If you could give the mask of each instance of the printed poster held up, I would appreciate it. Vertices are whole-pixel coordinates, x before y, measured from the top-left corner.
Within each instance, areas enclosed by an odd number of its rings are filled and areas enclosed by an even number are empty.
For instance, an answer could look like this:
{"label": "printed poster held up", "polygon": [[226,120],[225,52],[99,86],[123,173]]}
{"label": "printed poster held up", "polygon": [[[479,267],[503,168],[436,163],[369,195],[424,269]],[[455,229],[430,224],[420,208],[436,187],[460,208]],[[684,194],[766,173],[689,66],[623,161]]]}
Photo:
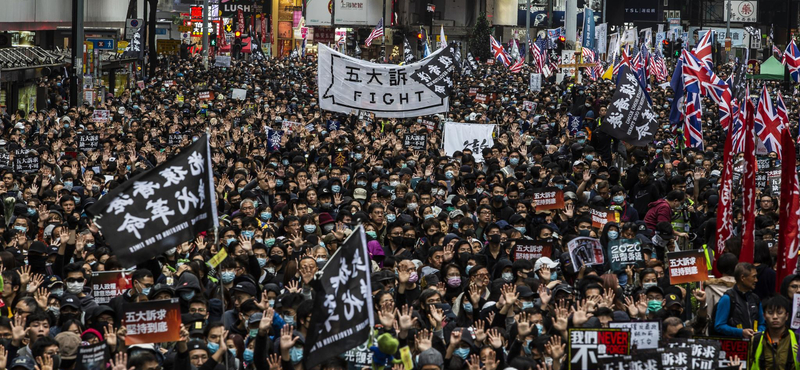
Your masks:
{"label": "printed poster held up", "polygon": [[451,122],[446,122],[444,128],[444,148],[446,155],[451,156],[457,151],[462,151],[465,149],[470,149],[475,157],[476,162],[483,162],[483,157],[482,152],[484,148],[490,148],[495,144],[492,135],[496,128],[495,124],[474,124]]}
{"label": "printed poster held up", "polygon": [[687,251],[667,252],[666,256],[670,279],[670,284],[678,284],[692,282],[703,281],[708,280],[708,270],[704,254],[702,250],[691,250]]}
{"label": "printed poster held up", "polygon": [[123,304],[123,323],[127,329],[127,334],[125,338],[126,344],[141,344],[171,342],[176,341],[180,338],[181,316],[179,298],[171,298],[173,299],[130,303]]}
{"label": "printed poster held up", "polygon": [[582,265],[602,265],[604,262],[604,255],[600,241],[596,238],[584,237],[578,237],[568,242],[568,247],[570,255],[575,271],[579,270]]}
{"label": "printed poster held up", "polygon": [[617,358],[629,354],[630,348],[630,333],[621,329],[607,329],[569,328],[568,358],[569,364],[569,370],[599,370],[604,368],[600,364],[603,360]]}

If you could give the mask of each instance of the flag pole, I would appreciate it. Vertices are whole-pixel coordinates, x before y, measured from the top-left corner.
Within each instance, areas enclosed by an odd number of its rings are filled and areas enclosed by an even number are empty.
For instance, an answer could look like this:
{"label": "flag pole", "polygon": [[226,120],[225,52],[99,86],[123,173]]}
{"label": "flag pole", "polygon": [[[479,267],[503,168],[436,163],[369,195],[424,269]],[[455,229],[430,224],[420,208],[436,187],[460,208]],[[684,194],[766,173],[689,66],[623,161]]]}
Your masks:
{"label": "flag pole", "polygon": [[383,19],[382,26],[382,34],[383,32],[382,41],[382,46],[384,54],[383,61],[385,64],[387,61],[388,55],[387,51],[386,40],[386,0],[383,0],[383,8],[382,19]]}

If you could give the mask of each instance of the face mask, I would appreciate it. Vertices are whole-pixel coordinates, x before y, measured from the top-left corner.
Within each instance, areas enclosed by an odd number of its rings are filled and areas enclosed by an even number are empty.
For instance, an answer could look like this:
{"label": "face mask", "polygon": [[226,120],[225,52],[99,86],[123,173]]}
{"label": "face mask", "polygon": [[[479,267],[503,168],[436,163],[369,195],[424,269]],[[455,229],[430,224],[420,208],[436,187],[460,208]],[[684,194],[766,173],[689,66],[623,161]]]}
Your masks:
{"label": "face mask", "polygon": [[282,179],[276,179],[276,186],[278,187],[282,187],[284,183]]}
{"label": "face mask", "polygon": [[176,253],[177,249],[178,248],[172,248],[168,250],[164,253],[168,256],[172,256]]}
{"label": "face mask", "polygon": [[656,312],[661,309],[661,304],[663,303],[659,300],[650,300],[648,303],[648,313]]}
{"label": "face mask", "polygon": [[369,237],[373,239],[377,239],[377,233],[374,231],[366,231],[365,234]]}
{"label": "face mask", "polygon": [[363,157],[364,156],[360,153],[356,153],[355,152],[354,157],[357,160],[361,160]]}
{"label": "face mask", "polygon": [[73,201],[77,204],[76,205],[80,204],[80,202],[81,198],[77,196],[76,196],[72,198],[75,200]]}
{"label": "face mask", "polygon": [[371,186],[373,190],[377,190],[379,184],[377,183],[372,183]]}
{"label": "face mask", "polygon": [[268,247],[270,247],[274,245],[275,243],[275,238],[268,238],[264,240],[264,244]]}
{"label": "face mask", "polygon": [[645,291],[648,289],[657,285],[657,283],[653,282],[649,282],[651,283],[643,283],[642,286]]}
{"label": "face mask", "polygon": [[364,187],[368,184],[364,181],[358,181],[357,180],[356,185],[362,187]]}
{"label": "face mask", "polygon": [[471,303],[469,302],[465,302],[463,306],[464,307],[464,311],[468,313],[472,313],[473,311],[473,307]]}
{"label": "face mask", "polygon": [[242,236],[243,236],[247,238],[252,239],[254,235],[254,231],[246,230],[244,230],[241,232]]}
{"label": "face mask", "polygon": [[58,289],[52,289],[50,293],[54,295],[59,297],[63,295],[64,290],[60,288]]}
{"label": "face mask", "polygon": [[489,242],[492,244],[499,244],[500,242],[500,235],[496,234],[489,236]]}
{"label": "face mask", "polygon": [[232,348],[228,350],[231,355],[235,357],[236,355],[236,349],[234,348]]}
{"label": "face mask", "polygon": [[417,209],[418,205],[415,203],[408,203],[407,205],[407,209],[410,211],[415,211]]}
{"label": "face mask", "polygon": [[586,157],[585,157],[587,161],[593,161],[593,155],[586,155]]}
{"label": "face mask", "polygon": [[454,351],[454,354],[462,358],[462,359],[466,359],[469,354],[470,350],[469,348],[459,348]]}
{"label": "face mask", "polygon": [[616,204],[622,204],[624,201],[624,196],[618,196],[620,195],[612,197],[612,201]]}
{"label": "face mask", "polygon": [[146,287],[141,290],[141,294],[145,296],[148,296],[152,289],[152,287]]}
{"label": "face mask", "polygon": [[465,268],[465,272],[468,276],[470,271],[473,266],[474,265],[467,265]]}
{"label": "face mask", "polygon": [[513,280],[513,274],[510,272],[503,272],[501,276],[504,281],[507,282],[512,282]]}
{"label": "face mask", "polygon": [[396,181],[391,181],[389,185],[392,187],[397,187],[399,185],[399,181],[398,181],[394,180]]}
{"label": "face mask", "polygon": [[390,223],[392,223],[396,221],[396,215],[391,213],[386,215],[387,221]]}
{"label": "face mask", "polygon": [[271,214],[270,212],[262,212],[260,215],[260,217],[262,221],[266,221],[270,220],[272,215]]}
{"label": "face mask", "polygon": [[316,231],[316,225],[304,225],[303,228],[306,233],[312,233]]}
{"label": "face mask", "polygon": [[543,325],[541,324],[535,324],[535,326],[537,330],[539,335],[545,334],[544,333],[545,330]]}
{"label": "face mask", "polygon": [[555,184],[556,187],[563,190],[565,185],[566,184],[562,184],[558,183],[560,184]]}
{"label": "face mask", "polygon": [[195,295],[195,291],[191,290],[192,291],[185,292],[181,292],[180,295],[181,298],[186,301],[190,301]]}
{"label": "face mask", "polygon": [[415,283],[419,280],[419,276],[418,276],[417,272],[411,272],[409,276],[409,278],[408,282],[411,283]]}
{"label": "face mask", "polygon": [[509,159],[509,163],[512,165],[518,165],[519,161],[519,158],[513,157]]}
{"label": "face mask", "polygon": [[619,234],[617,231],[614,231],[612,230],[608,232],[608,238],[612,240],[616,240],[618,238]]}
{"label": "face mask", "polygon": [[264,268],[267,262],[267,259],[265,258],[257,258],[258,263],[260,268]]}
{"label": "face mask", "polygon": [[524,235],[526,232],[526,227],[522,226],[524,227],[515,227],[516,231],[517,230]]}
{"label": "face mask", "polygon": [[579,139],[576,141],[580,144],[584,144],[585,143],[585,139]]}
{"label": "face mask", "polygon": [[448,286],[449,286],[453,288],[459,287],[461,284],[461,278],[459,277],[450,277],[452,278],[448,278],[447,281]]}
{"label": "face mask", "polygon": [[249,330],[249,337],[254,338],[257,336],[258,332],[258,328],[254,328]]}
{"label": "face mask", "polygon": [[25,233],[27,232],[27,228],[23,226],[14,226],[14,230],[16,230],[21,233]]}
{"label": "face mask", "polygon": [[235,272],[233,271],[222,271],[221,274],[221,279],[223,283],[227,284],[232,282],[235,278]]}
{"label": "face mask", "polygon": [[207,345],[207,347],[210,353],[212,354],[216,353],[219,349],[219,345],[218,343],[210,342]]}
{"label": "face mask", "polygon": [[58,318],[60,314],[60,309],[59,307],[49,306],[47,309],[47,311],[53,314],[55,318]]}
{"label": "face mask", "polygon": [[254,354],[253,350],[249,349],[245,349],[245,350],[243,353],[243,360],[247,363],[251,363],[253,362]]}
{"label": "face mask", "polygon": [[529,301],[523,301],[522,304],[522,308],[523,310],[527,309],[535,307],[534,306],[533,302]]}
{"label": "face mask", "polygon": [[523,345],[523,349],[526,355],[531,355],[531,351],[530,346],[531,340],[526,340],[526,342],[524,346]]}
{"label": "face mask", "polygon": [[229,245],[236,241],[236,238],[227,238],[226,240],[226,244]]}
{"label": "face mask", "polygon": [[297,348],[293,347],[289,350],[290,353],[290,357],[292,364],[298,364],[302,361],[303,355],[303,349],[301,348]]}
{"label": "face mask", "polygon": [[93,193],[98,193],[100,191],[100,187],[97,185],[93,185],[92,188],[91,187]]}
{"label": "face mask", "polygon": [[237,188],[238,193],[239,193],[243,192],[244,188]]}
{"label": "face mask", "polygon": [[424,218],[425,220],[433,218],[435,216],[432,214],[428,214],[424,216]]}
{"label": "face mask", "polygon": [[445,172],[445,176],[449,181],[449,179],[453,179],[454,177],[454,175],[452,171],[447,171]]}
{"label": "face mask", "polygon": [[289,315],[285,315],[284,314],[283,319],[287,325],[294,325],[295,323],[294,316]]}
{"label": "face mask", "polygon": [[82,292],[84,286],[84,282],[67,282],[67,291],[72,294],[78,294]]}
{"label": "face mask", "polygon": [[69,191],[71,191],[73,187],[73,182],[71,181],[65,181],[63,184],[64,188],[68,190]]}
{"label": "face mask", "polygon": [[341,186],[337,185],[332,185],[331,187],[331,191],[334,193],[339,193],[341,190]]}

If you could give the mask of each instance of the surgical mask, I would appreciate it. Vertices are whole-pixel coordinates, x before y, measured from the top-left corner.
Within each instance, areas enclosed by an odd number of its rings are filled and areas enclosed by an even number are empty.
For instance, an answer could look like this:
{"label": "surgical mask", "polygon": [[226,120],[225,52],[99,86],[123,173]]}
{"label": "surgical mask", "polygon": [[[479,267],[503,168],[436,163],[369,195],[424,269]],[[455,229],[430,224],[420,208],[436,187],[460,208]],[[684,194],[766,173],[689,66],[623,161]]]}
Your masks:
{"label": "surgical mask", "polygon": [[367,183],[366,181],[357,181],[356,184],[357,186],[364,187],[368,184]]}
{"label": "surgical mask", "polygon": [[52,306],[48,306],[47,311],[52,313],[56,318],[58,318],[60,314],[60,308],[58,307]]}
{"label": "surgical mask", "polygon": [[418,205],[417,203],[408,203],[407,205],[407,209],[411,211],[413,211],[417,209]]}
{"label": "surgical mask", "polygon": [[519,158],[513,157],[511,158],[509,158],[509,163],[512,165],[517,165],[519,162]]}
{"label": "surgical mask", "polygon": [[465,312],[470,313],[474,312],[473,311],[473,307],[471,303],[469,302],[467,302],[463,305]]}
{"label": "surgical mask", "polygon": [[648,307],[647,309],[648,313],[656,312],[661,309],[663,303],[659,300],[651,300],[649,301],[648,302]]}
{"label": "surgical mask", "polygon": [[268,299],[269,305],[270,307],[274,307],[275,300],[274,299],[270,299],[269,301]]}
{"label": "surgical mask", "polygon": [[339,193],[341,190],[341,186],[339,185],[332,185],[331,187],[331,191],[334,193]]}
{"label": "surgical mask", "polygon": [[235,272],[233,271],[224,271],[222,272],[221,273],[221,279],[223,283],[228,284],[232,282],[235,278]]}
{"label": "surgical mask", "polygon": [[585,159],[588,161],[593,161],[593,157],[594,159],[593,155],[586,155]]}
{"label": "surgical mask", "polygon": [[389,185],[392,187],[397,187],[399,185],[399,181],[398,181],[394,180],[396,181],[391,181]]}
{"label": "surgical mask", "polygon": [[276,238],[266,238],[268,239],[264,239],[264,242],[265,246],[270,247],[274,245],[276,240],[274,239]]}
{"label": "surgical mask", "polygon": [[229,245],[236,241],[236,238],[227,238],[226,240],[226,244]]}
{"label": "surgical mask", "polygon": [[286,324],[289,325],[294,325],[295,323],[295,321],[294,316],[288,315],[284,315],[283,318]]}
{"label": "surgical mask", "polygon": [[361,160],[363,157],[364,156],[360,153],[356,153],[355,152],[354,157],[357,160]]}
{"label": "surgical mask", "polygon": [[71,181],[64,181],[63,184],[64,188],[68,190],[69,191],[71,191],[73,187],[73,182]]}
{"label": "surgical mask", "polygon": [[612,198],[612,201],[616,204],[622,204],[624,201],[624,196],[617,195]]}
{"label": "surgical mask", "polygon": [[145,287],[141,290],[141,294],[145,296],[148,296],[152,289],[152,287]]}
{"label": "surgical mask", "polygon": [[59,297],[63,295],[64,290],[61,288],[57,289],[54,289],[50,291],[51,294],[56,296]]}
{"label": "surgical mask", "polygon": [[524,311],[526,309],[533,308],[534,307],[534,303],[531,301],[522,301],[522,303],[521,307]]}
{"label": "surgical mask", "polygon": [[391,213],[386,215],[387,221],[390,223],[392,223],[396,221],[396,215]]}
{"label": "surgical mask", "polygon": [[242,236],[243,236],[247,238],[252,239],[254,235],[254,231],[246,230],[244,230],[241,232]]}
{"label": "surgical mask", "polygon": [[264,269],[266,270],[265,271],[270,274],[274,275],[275,273],[276,272],[274,267],[269,267]]}
{"label": "surgical mask", "polygon": [[545,330],[543,325],[541,324],[535,324],[535,326],[537,330],[539,335],[545,334],[544,333]]}
{"label": "surgical mask", "polygon": [[27,228],[23,226],[14,226],[14,230],[16,230],[21,233],[25,233],[27,232]]}
{"label": "surgical mask", "polygon": [[417,272],[411,272],[409,276],[409,278],[408,282],[412,283],[416,283],[419,279]]}
{"label": "surgical mask", "polygon": [[447,285],[453,288],[459,287],[461,284],[461,278],[459,277],[449,277],[451,278],[447,278]]}
{"label": "surgical mask", "polygon": [[260,268],[264,268],[267,262],[267,259],[265,258],[257,258],[258,263]]}
{"label": "surgical mask", "polygon": [[468,276],[470,271],[473,266],[474,265],[467,265],[465,268],[465,272]]}
{"label": "surgical mask", "polygon": [[453,228],[457,230],[459,226],[458,222],[454,222],[452,225]]}
{"label": "surgical mask", "polygon": [[271,219],[272,214],[269,212],[261,212],[260,217],[262,221],[267,221]]}
{"label": "surgical mask", "polygon": [[424,216],[424,218],[425,220],[433,218],[435,216],[432,214],[428,214]]}
{"label": "surgical mask", "polygon": [[249,337],[254,338],[257,336],[258,332],[258,328],[254,328],[249,330]]}
{"label": "surgical mask", "polygon": [[462,358],[462,359],[466,359],[470,352],[470,349],[468,348],[459,348],[454,351],[454,354]]}
{"label": "surgical mask", "polygon": [[523,347],[523,349],[526,355],[531,355],[531,351],[530,346],[531,340],[526,340],[525,344]]}
{"label": "surgical mask", "polygon": [[75,196],[74,198],[73,196],[73,199],[76,204],[76,205],[80,204],[80,202],[81,198],[79,196]]}
{"label": "surgical mask", "polygon": [[235,348],[232,348],[228,349],[228,350],[232,357],[233,355],[235,358],[236,354],[236,350]]}
{"label": "surgical mask", "polygon": [[35,216],[36,212],[37,211],[33,208],[29,207],[27,210],[28,215],[31,216]]}
{"label": "surgical mask", "polygon": [[501,276],[504,281],[509,283],[513,281],[513,274],[510,272],[503,272]]}
{"label": "surgical mask", "polygon": [[447,171],[445,172],[445,176],[449,181],[449,179],[453,179],[454,177],[454,173],[451,171]]}
{"label": "surgical mask", "polygon": [[212,342],[208,342],[207,347],[210,353],[212,354],[216,353],[219,349],[219,344],[217,343]]}
{"label": "surgical mask", "polygon": [[372,183],[371,186],[373,190],[377,190],[379,183]]}
{"label": "surgical mask", "polygon": [[619,234],[619,232],[618,231],[610,230],[608,233],[608,238],[612,240],[616,240],[618,238]]}
{"label": "surgical mask", "polygon": [[249,349],[245,349],[243,353],[243,360],[247,363],[252,363],[254,358],[254,354],[253,350]]}
{"label": "surgical mask", "polygon": [[520,232],[520,233],[524,235],[526,232],[526,227],[522,226],[524,227],[516,227],[514,228]]}
{"label": "surgical mask", "polygon": [[82,292],[84,286],[84,282],[68,282],[66,283],[67,287],[67,291],[72,294],[78,294]]}
{"label": "surgical mask", "polygon": [[645,291],[648,289],[657,285],[657,283],[653,282],[649,282],[651,283],[643,283],[642,286]]}
{"label": "surgical mask", "polygon": [[278,187],[282,187],[284,183],[283,180],[284,179],[276,179],[276,186]]}
{"label": "surgical mask", "polygon": [[554,185],[559,189],[562,189],[563,190],[565,186],[565,184],[561,184],[559,183]]}
{"label": "surgical mask", "polygon": [[98,193],[100,191],[100,187],[97,185],[92,185],[92,187],[91,188],[93,193]]}
{"label": "surgical mask", "polygon": [[366,231],[365,234],[369,237],[373,239],[377,239],[377,233],[374,231]]}
{"label": "surgical mask", "polygon": [[316,225],[304,225],[303,228],[306,233],[312,233],[316,231]]}
{"label": "surgical mask", "polygon": [[290,358],[293,365],[299,364],[302,360],[303,356],[303,349],[301,348],[292,347],[289,351],[290,353]]}
{"label": "surgical mask", "polygon": [[187,292],[182,292],[180,293],[180,297],[186,301],[190,301],[195,295],[195,291],[191,290]]}

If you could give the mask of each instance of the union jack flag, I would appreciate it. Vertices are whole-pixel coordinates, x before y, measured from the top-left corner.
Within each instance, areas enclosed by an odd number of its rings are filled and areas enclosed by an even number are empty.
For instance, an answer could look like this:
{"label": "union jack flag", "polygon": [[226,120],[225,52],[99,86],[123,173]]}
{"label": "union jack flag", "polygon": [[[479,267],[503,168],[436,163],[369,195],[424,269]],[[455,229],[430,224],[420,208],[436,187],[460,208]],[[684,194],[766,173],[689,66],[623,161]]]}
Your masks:
{"label": "union jack flag", "polygon": [[777,48],[777,46],[773,44],[772,47],[772,51],[774,55],[775,55],[777,59],[782,59],[782,54],[779,48]]}
{"label": "union jack flag", "polygon": [[708,30],[700,40],[697,45],[693,51],[696,56],[707,65],[709,69],[713,69],[712,50],[712,34],[713,30]]}
{"label": "union jack flag", "polygon": [[384,35],[383,26],[383,18],[381,18],[376,26],[372,31],[368,37],[365,42],[365,46],[369,47],[373,41],[374,40]]}
{"label": "union jack flag", "polygon": [[800,82],[800,51],[795,43],[794,39],[792,39],[786,49],[783,55],[782,63],[788,67],[790,72],[791,79],[795,82]]}
{"label": "union jack flag", "polygon": [[782,95],[780,91],[778,91],[775,105],[776,107],[777,113],[780,118],[780,124],[783,128],[788,127],[789,124],[788,111],[784,102]]}
{"label": "union jack flag", "polygon": [[768,151],[777,153],[780,160],[782,148],[781,145],[782,126],[780,121],[780,117],[777,112],[768,93],[766,86],[764,86],[762,91],[756,111],[754,123],[755,123],[755,131],[758,136]]}
{"label": "union jack flag", "polygon": [[613,72],[614,75],[617,75],[620,70],[623,66],[627,66],[630,70],[632,67],[631,60],[627,50],[627,48],[622,50],[621,59],[619,63],[614,67]]}
{"label": "union jack flag", "polygon": [[746,109],[747,103],[734,100],[732,104],[732,110],[734,119],[731,128],[730,132],[733,151],[736,153],[743,152],[745,141],[743,128],[746,117]]}
{"label": "union jack flag", "polygon": [[519,73],[522,69],[525,62],[525,53],[523,52],[514,64],[509,67],[510,72],[515,73]]}
{"label": "union jack flag", "polygon": [[705,96],[711,97],[720,108],[720,122],[724,130],[727,130],[731,123],[732,119],[731,104],[732,98],[729,85],[723,81],[704,63],[692,52],[683,49],[682,54],[682,72],[684,79],[684,87],[686,91],[697,92]]}
{"label": "union jack flag", "polygon": [[702,124],[700,119],[702,113],[700,109],[700,95],[692,92],[686,92],[686,111],[684,129],[684,134],[688,147],[703,149],[703,141]]}
{"label": "union jack flag", "polygon": [[490,45],[492,49],[492,52],[495,58],[499,60],[504,66],[508,67],[511,63],[511,59],[509,55],[505,50],[501,44],[490,34]]}

